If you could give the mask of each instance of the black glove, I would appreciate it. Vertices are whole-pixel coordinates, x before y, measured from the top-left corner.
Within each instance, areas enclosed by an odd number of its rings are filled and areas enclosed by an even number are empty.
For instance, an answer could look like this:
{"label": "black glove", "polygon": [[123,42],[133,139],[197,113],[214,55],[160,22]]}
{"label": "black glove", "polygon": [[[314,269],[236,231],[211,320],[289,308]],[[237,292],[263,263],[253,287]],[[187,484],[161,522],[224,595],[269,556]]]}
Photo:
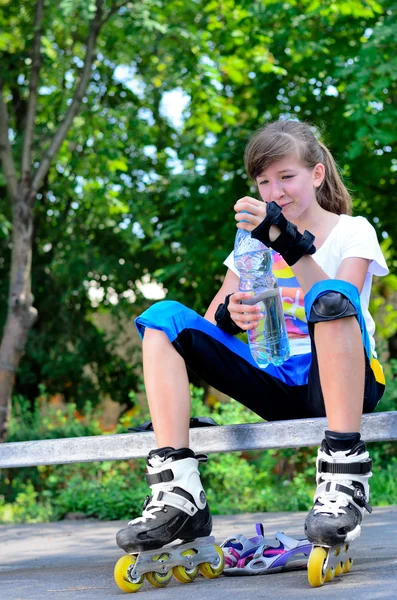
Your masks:
{"label": "black glove", "polygon": [[[302,256],[314,254],[316,249],[313,243],[315,238],[313,234],[306,230],[303,235],[298,231],[297,227],[285,218],[279,205],[274,202],[267,203],[267,211],[266,216],[262,223],[251,232],[251,236],[257,239],[267,246],[272,248],[282,256],[289,266],[294,265]],[[279,236],[275,241],[271,242],[269,237],[269,233],[271,225],[275,225],[281,232]]]}
{"label": "black glove", "polygon": [[230,299],[231,293],[225,297],[225,302],[219,305],[216,311],[215,316],[216,323],[218,327],[227,333],[232,335],[236,335],[245,331],[239,327],[232,319],[229,312],[228,307]]}

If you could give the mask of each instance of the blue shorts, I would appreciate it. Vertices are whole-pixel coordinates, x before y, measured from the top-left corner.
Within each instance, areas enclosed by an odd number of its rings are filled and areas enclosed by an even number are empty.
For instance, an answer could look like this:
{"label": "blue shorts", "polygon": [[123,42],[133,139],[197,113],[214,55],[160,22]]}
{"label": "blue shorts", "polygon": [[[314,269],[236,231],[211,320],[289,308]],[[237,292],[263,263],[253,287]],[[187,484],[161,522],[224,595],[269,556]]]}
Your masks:
{"label": "blue shorts", "polygon": [[[210,385],[240,402],[266,420],[280,420],[326,416],[319,375],[316,351],[314,343],[313,326],[311,328],[311,353],[292,356],[279,367],[270,365],[264,369],[258,367],[251,355],[248,344],[226,333],[194,311],[175,301],[163,301],[155,304],[136,319],[135,323],[142,338],[146,327],[164,331],[170,341],[192,371]],[[368,336],[362,316],[358,290],[353,286],[340,281],[334,284],[334,280],[327,280],[315,285],[305,297],[305,306],[306,314],[310,314],[310,309],[315,299],[330,290],[340,291],[348,296],[358,312],[357,318],[360,324],[365,352],[365,377],[364,412],[372,412],[383,394],[385,386],[382,369],[377,361],[371,356]]]}

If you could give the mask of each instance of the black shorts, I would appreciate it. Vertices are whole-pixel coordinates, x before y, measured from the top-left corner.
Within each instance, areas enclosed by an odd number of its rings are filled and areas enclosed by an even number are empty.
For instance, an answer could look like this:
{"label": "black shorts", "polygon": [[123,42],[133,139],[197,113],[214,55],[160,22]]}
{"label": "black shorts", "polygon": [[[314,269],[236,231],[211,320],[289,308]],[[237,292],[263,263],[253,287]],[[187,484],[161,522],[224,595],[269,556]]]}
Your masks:
{"label": "black shorts", "polygon": [[[189,368],[211,386],[237,400],[266,420],[283,420],[325,416],[324,400],[321,388],[315,347],[312,340],[312,352],[300,355],[294,355],[278,367],[270,365],[264,369],[258,367],[252,357],[248,345],[242,341],[224,332],[192,310],[175,301],[163,301],[154,305],[136,319],[137,328],[142,338],[146,327],[164,331]],[[385,389],[382,367],[374,358],[370,360],[365,351],[365,377],[364,412],[373,412]]]}

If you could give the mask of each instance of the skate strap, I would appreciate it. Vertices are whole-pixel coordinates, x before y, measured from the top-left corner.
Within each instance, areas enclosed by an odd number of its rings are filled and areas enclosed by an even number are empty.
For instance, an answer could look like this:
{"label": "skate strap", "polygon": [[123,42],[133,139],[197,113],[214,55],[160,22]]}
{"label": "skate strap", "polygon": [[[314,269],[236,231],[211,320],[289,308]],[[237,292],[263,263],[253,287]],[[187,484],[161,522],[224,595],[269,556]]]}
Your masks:
{"label": "skate strap", "polygon": [[274,534],[274,538],[289,549],[293,549],[297,547],[302,540],[296,539],[293,538],[287,535],[282,532],[279,531]]}
{"label": "skate strap", "polygon": [[173,480],[174,479],[174,475],[172,470],[170,469],[166,469],[166,470],[158,472],[159,473],[150,474],[146,473],[146,480],[149,486],[150,486],[161,483],[167,483]]}
{"label": "skate strap", "polygon": [[370,473],[372,468],[372,460],[370,459],[364,462],[340,463],[334,463],[326,461],[319,459],[318,464],[318,471],[321,473],[344,474],[359,475],[364,475]]}
{"label": "skate strap", "polygon": [[[352,491],[352,489],[341,484],[335,483],[335,491],[341,492],[350,496],[355,504],[361,508],[365,508],[371,515],[372,511],[371,506],[367,503],[366,499],[366,495],[360,487],[354,487]],[[329,481],[326,486],[330,485]]]}
{"label": "skate strap", "polygon": [[194,515],[198,512],[198,508],[194,504],[184,497],[176,493],[168,491],[159,491],[154,499],[150,503],[151,506],[158,506],[162,508],[166,505],[179,509],[189,515]]}
{"label": "skate strap", "polygon": [[322,503],[322,496],[326,500],[326,495],[331,493],[342,493],[350,497],[355,505],[359,508],[364,508],[370,513],[372,512],[372,508],[367,502],[366,496],[362,488],[357,486],[351,487],[346,486],[342,484],[335,482],[324,482],[318,486],[314,497],[315,503],[318,499]]}

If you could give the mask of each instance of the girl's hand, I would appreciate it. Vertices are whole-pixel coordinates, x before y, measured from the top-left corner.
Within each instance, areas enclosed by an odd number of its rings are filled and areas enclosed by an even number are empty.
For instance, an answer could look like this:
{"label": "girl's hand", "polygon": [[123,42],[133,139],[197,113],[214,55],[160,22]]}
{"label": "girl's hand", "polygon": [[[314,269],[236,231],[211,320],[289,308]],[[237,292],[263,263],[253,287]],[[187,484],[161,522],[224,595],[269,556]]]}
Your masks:
{"label": "girl's hand", "polygon": [[[235,213],[235,218],[237,222],[237,228],[251,232],[263,221],[266,216],[266,203],[251,197],[245,196],[237,201],[234,207]],[[242,221],[248,221],[246,222],[240,222]],[[246,211],[248,212],[241,212]]]}
{"label": "girl's hand", "polygon": [[[266,216],[267,206],[265,202],[256,199],[248,196],[246,196],[238,200],[234,206],[236,213],[235,218],[237,222],[237,228],[251,232],[262,223]],[[269,237],[271,241],[275,241],[281,233],[278,227],[271,225],[269,232]]]}
{"label": "girl's hand", "polygon": [[241,300],[247,299],[253,296],[254,292],[236,292],[230,296],[228,308],[232,320],[242,329],[247,331],[256,327],[259,321],[263,316],[261,309],[260,303],[253,305],[245,305],[240,303]]}

